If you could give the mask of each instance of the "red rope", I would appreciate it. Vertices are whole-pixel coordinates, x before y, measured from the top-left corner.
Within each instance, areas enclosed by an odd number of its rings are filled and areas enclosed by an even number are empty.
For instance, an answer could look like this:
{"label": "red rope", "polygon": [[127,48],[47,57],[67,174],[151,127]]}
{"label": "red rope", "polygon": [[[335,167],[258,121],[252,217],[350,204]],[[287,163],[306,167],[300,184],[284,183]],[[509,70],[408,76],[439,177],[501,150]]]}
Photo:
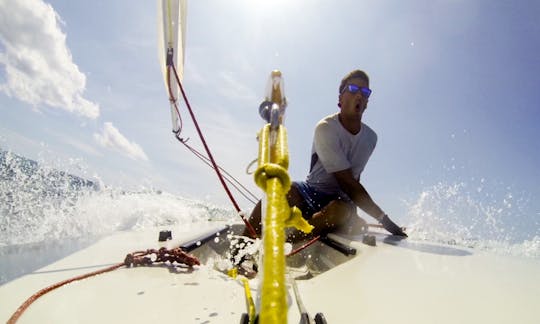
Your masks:
{"label": "red rope", "polygon": [[[70,283],[108,272],[115,270],[123,266],[129,267],[140,266],[145,266],[160,262],[170,262],[173,266],[174,263],[183,264],[191,267],[195,265],[200,265],[199,261],[196,257],[185,252],[180,248],[176,248],[169,250],[163,247],[158,250],[153,249],[149,249],[145,251],[137,251],[126,255],[124,262],[99,270],[71,278],[57,283],[43,289],[42,289],[30,297],[18,308],[8,321],[7,324],[15,324],[26,309],[39,298],[51,291]],[[155,259],[147,255],[155,255]]]}
{"label": "red rope", "polygon": [[93,276],[114,270],[123,266],[124,266],[124,263],[120,263],[110,267],[100,270],[79,276],[62,281],[50,286],[40,290],[25,301],[16,311],[11,317],[6,324],[12,324],[16,323],[24,311],[35,301],[39,298],[51,291],[72,282],[84,279]]}
{"label": "red rope", "polygon": [[318,240],[320,239],[320,235],[319,235],[315,237],[301,246],[292,251],[285,256],[289,257],[292,256],[300,252],[313,244]]}
{"label": "red rope", "polygon": [[[181,143],[196,156],[207,165],[213,168],[212,164],[210,163],[208,158],[194,148],[187,144],[187,140],[179,136],[181,132],[182,126],[182,121],[178,106],[175,98],[171,91],[170,84],[170,79],[168,82],[170,100],[176,111],[178,116],[180,125],[179,130],[174,132],[176,135],[176,139]],[[234,177],[221,167],[219,167],[221,171],[227,176],[229,176],[225,180],[237,190],[240,194],[254,205],[257,203],[258,198]],[[251,196],[251,198],[247,196]]]}
{"label": "red rope", "polygon": [[[208,146],[194,114],[188,99],[186,95],[181,82],[178,75],[174,64],[171,64],[168,68],[172,67],[175,77],[182,94],[185,103],[187,107],[192,120],[210,161],[222,185],[234,207],[243,221],[250,234],[253,238],[257,238],[257,233],[253,227],[241,213],[241,209],[236,201],[227,185],[213,156]],[[175,102],[175,106],[179,116],[179,111]],[[171,94],[171,101],[176,100]],[[171,93],[171,88],[169,82],[169,92]]]}
{"label": "red rope", "polygon": [[[219,167],[221,171],[224,175],[225,179],[232,187],[236,189],[238,193],[242,195],[243,197],[254,205],[257,203],[258,199],[250,190],[243,185],[233,176],[223,168]],[[175,137],[190,151],[196,156],[204,163],[211,168],[213,168],[208,158],[187,143],[187,140],[178,137]]]}

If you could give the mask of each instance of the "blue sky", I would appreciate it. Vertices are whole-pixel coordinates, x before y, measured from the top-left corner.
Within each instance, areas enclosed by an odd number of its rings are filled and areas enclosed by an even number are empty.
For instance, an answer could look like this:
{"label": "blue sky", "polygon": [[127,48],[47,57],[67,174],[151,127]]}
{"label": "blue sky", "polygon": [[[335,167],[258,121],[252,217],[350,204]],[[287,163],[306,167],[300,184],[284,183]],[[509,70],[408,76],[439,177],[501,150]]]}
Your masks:
{"label": "blue sky", "polygon": [[[324,1],[320,0],[276,1],[202,1],[188,1],[188,13],[184,85],[217,161],[254,191],[258,192],[244,168],[257,155],[256,133],[262,124],[257,111],[271,69],[282,70],[288,102],[286,119],[291,154],[290,172],[293,179],[304,179],[308,167],[313,127],[323,116],[337,111],[337,89],[340,79],[352,69],[363,69],[370,75],[373,94],[363,120],[379,134],[378,146],[361,179],[375,200],[399,221],[407,212],[402,200],[413,201],[434,184],[461,182],[478,189],[508,193],[527,200],[526,211],[532,218],[539,215],[540,116],[540,3],[536,1],[463,1],[459,0],[419,1]],[[170,131],[169,105],[157,58],[157,7],[155,1],[78,1],[4,0],[0,5],[0,147],[68,169],[84,176],[101,179],[105,184],[132,189],[145,185],[225,205],[229,204],[213,173],[175,141]],[[186,112],[184,134],[194,146],[200,147]],[[251,204],[241,201],[243,207],[250,210]]]}

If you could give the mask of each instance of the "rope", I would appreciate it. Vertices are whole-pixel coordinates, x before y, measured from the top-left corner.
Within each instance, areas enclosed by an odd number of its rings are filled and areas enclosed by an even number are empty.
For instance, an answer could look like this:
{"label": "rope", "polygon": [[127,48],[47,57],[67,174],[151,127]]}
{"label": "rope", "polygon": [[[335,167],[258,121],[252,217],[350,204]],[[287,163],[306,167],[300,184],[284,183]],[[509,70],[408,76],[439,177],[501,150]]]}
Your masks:
{"label": "rope", "polygon": [[[172,68],[176,80],[189,113],[205,150],[210,163],[228,196],[231,202],[236,210],[253,238],[257,238],[257,233],[251,224],[247,220],[241,212],[241,210],[225,181],[220,168],[217,164],[209,148],[195,116],[188,99],[184,90],[173,61],[171,59],[170,65],[168,65],[168,73],[170,73],[170,69]],[[171,102],[173,103],[179,117],[180,115],[179,110],[174,97],[170,86],[170,82],[168,82],[169,93]],[[180,130],[175,131],[177,138]]]}
{"label": "rope", "polygon": [[69,279],[62,281],[50,286],[40,290],[25,301],[15,312],[7,322],[9,324],[13,324],[17,322],[20,317],[27,308],[34,302],[39,298],[51,291],[56,289],[69,283],[87,278],[93,276],[112,271],[121,267],[124,266],[124,263],[120,263],[115,265],[114,265],[107,268],[86,274]]}
{"label": "rope", "polygon": [[285,242],[285,220],[291,213],[291,209],[286,198],[286,194],[290,187],[290,179],[287,171],[288,161],[288,154],[285,127],[278,125],[275,143],[271,144],[271,124],[266,124],[261,130],[259,136],[259,166],[254,176],[256,184],[266,193],[267,204],[262,226],[264,230],[263,241],[264,256],[263,261],[263,275],[261,287],[260,323],[286,323],[287,298],[285,283],[285,258],[283,246]]}
{"label": "rope", "polygon": [[246,301],[246,306],[249,318],[249,324],[251,324],[255,323],[256,311],[255,303],[254,303],[249,284],[249,280],[243,277],[242,281],[244,288],[245,297]]}
{"label": "rope", "polygon": [[[174,108],[179,121],[178,130],[174,131],[176,139],[181,143],[196,156],[200,159],[206,164],[212,168],[213,167],[208,158],[194,148],[187,144],[187,140],[182,138],[179,136],[182,130],[183,126],[183,122],[177,103],[177,99],[172,92],[172,89],[170,85],[170,77],[167,77],[168,83],[169,98],[171,104]],[[221,171],[225,173],[229,177],[225,180],[234,187],[243,197],[254,205],[258,202],[258,197],[256,196],[244,186],[235,178],[228,172],[220,166],[218,166]],[[167,72],[168,76],[170,74],[170,70],[168,68]],[[249,199],[248,195],[251,197]]]}
{"label": "rope", "polygon": [[[7,324],[15,324],[23,313],[27,310],[27,308],[39,298],[51,291],[70,283],[115,270],[123,266],[129,267],[138,266],[147,266],[159,262],[170,262],[172,266],[175,263],[183,264],[191,267],[195,265],[200,265],[199,259],[185,252],[181,248],[176,248],[169,250],[163,247],[158,250],[153,249],[149,249],[145,251],[137,251],[126,255],[124,262],[116,264],[106,268],[78,276],[62,281],[40,290],[25,301],[14,313],[7,322]],[[147,256],[154,254],[154,258]]]}
{"label": "rope", "polygon": [[313,244],[320,239],[320,235],[317,235],[309,241],[304,244],[301,246],[293,250],[286,255],[288,257],[292,256],[300,252]]}
{"label": "rope", "polygon": [[[247,188],[243,185],[233,176],[223,168],[220,166],[217,167],[223,172],[225,179],[233,188],[237,190],[237,192],[254,205],[259,201],[258,197],[254,194]],[[177,136],[178,141],[181,143],[204,163],[209,167],[213,168],[208,158],[187,143],[187,140]]]}

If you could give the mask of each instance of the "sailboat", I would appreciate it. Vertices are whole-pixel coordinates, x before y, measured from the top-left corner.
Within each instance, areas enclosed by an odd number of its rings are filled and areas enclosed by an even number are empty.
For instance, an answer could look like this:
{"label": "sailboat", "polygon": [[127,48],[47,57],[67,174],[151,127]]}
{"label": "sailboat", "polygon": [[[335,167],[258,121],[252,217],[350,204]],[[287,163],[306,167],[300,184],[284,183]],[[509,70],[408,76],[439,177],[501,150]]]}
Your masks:
{"label": "sailboat", "polygon": [[[287,105],[282,74],[278,70],[270,72],[268,84],[259,109],[265,123],[259,134],[259,151],[255,181],[264,192],[263,235],[255,240],[242,235],[250,226],[238,206],[239,223],[211,222],[196,229],[169,226],[137,231],[118,232],[38,270],[0,286],[0,320],[10,323],[143,323],[167,321],[173,323],[455,323],[539,323],[540,264],[539,260],[525,260],[441,243],[411,240],[391,235],[375,225],[345,226],[332,233],[291,244],[286,242],[286,233],[290,227],[309,232],[309,225],[301,218],[301,211],[289,207],[285,198],[290,181],[287,172],[288,165],[287,136],[283,120]],[[192,113],[182,85],[187,11],[187,0],[158,0],[159,55],[166,90],[171,103],[172,132],[181,143],[180,97]],[[226,179],[205,143],[205,158],[226,188]]]}

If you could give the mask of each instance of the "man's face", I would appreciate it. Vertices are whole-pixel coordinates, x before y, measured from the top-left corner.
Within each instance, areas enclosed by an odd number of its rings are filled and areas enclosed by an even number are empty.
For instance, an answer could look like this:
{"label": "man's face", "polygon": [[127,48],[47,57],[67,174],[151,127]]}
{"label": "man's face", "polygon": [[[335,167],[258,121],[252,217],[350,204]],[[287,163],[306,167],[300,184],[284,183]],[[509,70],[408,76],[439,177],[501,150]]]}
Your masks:
{"label": "man's face", "polygon": [[339,101],[341,104],[341,113],[346,116],[355,117],[360,118],[363,113],[367,107],[368,99],[362,91],[357,91],[356,93],[352,93],[349,88],[349,85],[353,85],[353,88],[361,88],[363,87],[368,88],[368,83],[366,80],[359,78],[354,78],[347,82],[344,90],[339,97]]}

